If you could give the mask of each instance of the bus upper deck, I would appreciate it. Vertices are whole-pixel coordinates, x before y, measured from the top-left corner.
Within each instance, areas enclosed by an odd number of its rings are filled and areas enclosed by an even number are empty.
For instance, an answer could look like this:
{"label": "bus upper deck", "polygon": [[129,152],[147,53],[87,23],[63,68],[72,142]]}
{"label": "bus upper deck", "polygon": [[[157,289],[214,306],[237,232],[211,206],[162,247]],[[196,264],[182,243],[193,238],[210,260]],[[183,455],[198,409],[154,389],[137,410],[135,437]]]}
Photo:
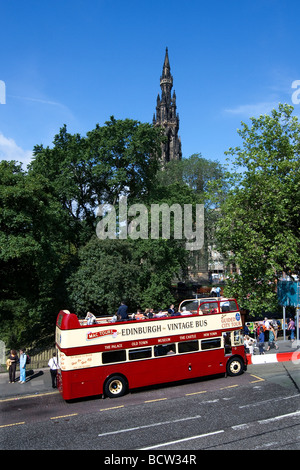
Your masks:
{"label": "bus upper deck", "polygon": [[[117,344],[121,347],[129,347],[130,343],[142,340],[147,342],[152,341],[162,342],[164,337],[188,334],[195,334],[199,338],[219,335],[221,331],[232,330],[242,328],[242,322],[237,303],[234,299],[212,299],[198,299],[196,304],[191,305],[192,300],[183,301],[180,305],[181,312],[173,316],[167,316],[167,312],[161,312],[159,316],[150,319],[138,320],[129,319],[125,320],[112,321],[112,316],[96,318],[96,323],[90,325],[83,319],[78,319],[77,315],[66,311],[61,311],[58,316],[57,321],[56,342],[58,346],[67,355],[71,354],[70,347],[73,355],[75,350],[79,353],[89,349],[93,349],[97,346],[106,345],[105,349],[112,348]],[[192,306],[193,310],[186,309]],[[69,334],[71,329],[74,334]]]}
{"label": "bus upper deck", "polygon": [[[182,301],[179,306],[178,310],[179,311],[172,316],[184,316],[193,315],[214,314],[224,312],[238,312],[239,309],[235,299],[227,299],[216,297],[218,298],[211,298],[189,299]],[[68,329],[78,328],[80,326],[88,326],[87,318],[79,318],[76,316],[78,323],[74,317],[69,318],[67,330]],[[108,316],[102,316],[96,317],[95,325],[107,326],[108,323],[113,323],[118,322],[113,319],[113,314]],[[153,317],[145,318],[151,320],[155,319],[170,318],[167,310],[163,310],[153,314]],[[138,321],[133,314],[129,314],[129,318],[124,321],[131,321],[133,320]],[[70,314],[69,310],[62,310],[60,313]]]}

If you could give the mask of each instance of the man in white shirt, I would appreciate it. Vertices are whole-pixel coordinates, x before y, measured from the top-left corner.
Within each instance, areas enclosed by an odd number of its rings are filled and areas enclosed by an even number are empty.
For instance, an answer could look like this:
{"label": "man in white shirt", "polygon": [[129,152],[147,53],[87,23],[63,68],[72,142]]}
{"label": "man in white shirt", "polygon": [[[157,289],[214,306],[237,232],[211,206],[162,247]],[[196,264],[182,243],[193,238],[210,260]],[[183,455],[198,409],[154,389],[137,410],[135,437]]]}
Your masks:
{"label": "man in white shirt", "polygon": [[57,374],[58,364],[56,354],[54,351],[53,356],[49,361],[48,364],[49,368],[50,366],[50,371],[52,382],[52,388],[57,388]]}

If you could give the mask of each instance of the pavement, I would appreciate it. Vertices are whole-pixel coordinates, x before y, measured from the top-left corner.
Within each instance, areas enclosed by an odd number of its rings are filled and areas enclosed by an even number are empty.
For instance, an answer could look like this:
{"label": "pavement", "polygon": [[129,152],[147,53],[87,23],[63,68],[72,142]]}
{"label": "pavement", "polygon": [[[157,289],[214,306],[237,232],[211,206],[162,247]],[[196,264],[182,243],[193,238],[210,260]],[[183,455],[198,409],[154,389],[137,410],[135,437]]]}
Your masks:
{"label": "pavement", "polygon": [[17,399],[26,396],[36,395],[46,393],[59,393],[57,389],[52,389],[52,382],[49,368],[42,369],[37,369],[33,370],[29,364],[26,369],[26,383],[19,383],[19,370],[16,371],[16,383],[9,383],[9,379],[8,372],[4,372],[0,374],[0,402],[9,399]]}
{"label": "pavement", "polygon": [[254,355],[247,354],[248,365],[255,364],[263,364],[270,363],[283,362],[294,361],[300,364],[300,341],[296,339],[293,343],[289,340],[283,340],[283,338],[279,338],[277,342],[278,349],[273,348],[268,351],[266,350],[269,343],[265,343],[265,353],[260,356],[258,348],[254,348]]}
{"label": "pavement", "polygon": [[[19,381],[19,371],[16,372],[16,383],[9,383],[8,372],[0,373],[0,402],[12,399],[19,399],[23,397],[34,395],[59,393],[57,389],[53,389],[49,368],[43,368],[34,370],[28,365],[26,372],[26,383],[22,384]],[[248,364],[263,364],[275,362],[297,361],[300,365],[300,341],[295,340],[293,344],[291,341],[280,338],[277,342],[278,349],[270,349],[270,351],[265,351],[264,355],[259,354],[258,349],[254,351],[253,355],[247,354]]]}

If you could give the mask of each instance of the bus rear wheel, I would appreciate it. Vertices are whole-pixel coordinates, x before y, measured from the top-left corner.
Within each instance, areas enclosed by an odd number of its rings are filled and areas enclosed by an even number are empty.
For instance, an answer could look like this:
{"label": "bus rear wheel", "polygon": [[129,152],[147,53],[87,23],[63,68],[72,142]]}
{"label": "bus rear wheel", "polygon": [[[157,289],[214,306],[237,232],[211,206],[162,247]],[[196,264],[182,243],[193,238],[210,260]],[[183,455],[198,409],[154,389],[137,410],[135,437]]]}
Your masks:
{"label": "bus rear wheel", "polygon": [[127,384],[125,379],[121,376],[116,375],[111,377],[106,381],[104,389],[105,395],[109,397],[110,398],[115,398],[123,396],[126,392],[127,388]]}
{"label": "bus rear wheel", "polygon": [[244,367],[242,359],[241,359],[238,357],[233,357],[227,361],[227,374],[230,376],[237,376],[242,374],[243,372]]}

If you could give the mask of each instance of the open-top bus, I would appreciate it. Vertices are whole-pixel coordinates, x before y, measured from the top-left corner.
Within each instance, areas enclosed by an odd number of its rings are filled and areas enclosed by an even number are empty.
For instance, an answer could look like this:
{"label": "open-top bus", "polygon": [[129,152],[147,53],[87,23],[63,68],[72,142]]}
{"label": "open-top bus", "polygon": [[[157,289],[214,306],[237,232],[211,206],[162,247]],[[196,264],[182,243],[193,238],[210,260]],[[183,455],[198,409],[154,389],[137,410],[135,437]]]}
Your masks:
{"label": "open-top bus", "polygon": [[184,301],[180,306],[182,312],[175,316],[138,320],[112,322],[112,316],[99,318],[95,325],[87,325],[85,320],[81,320],[74,314],[67,311],[60,311],[57,318],[56,329],[56,343],[58,362],[58,387],[64,399],[68,400],[87,396],[100,395],[112,398],[121,396],[131,389],[223,373],[233,376],[242,374],[246,367],[246,358],[243,340],[241,316],[235,299],[226,300],[227,305],[222,305],[223,299],[213,298],[209,299],[198,299],[192,306],[197,307],[187,311],[188,301]]}

